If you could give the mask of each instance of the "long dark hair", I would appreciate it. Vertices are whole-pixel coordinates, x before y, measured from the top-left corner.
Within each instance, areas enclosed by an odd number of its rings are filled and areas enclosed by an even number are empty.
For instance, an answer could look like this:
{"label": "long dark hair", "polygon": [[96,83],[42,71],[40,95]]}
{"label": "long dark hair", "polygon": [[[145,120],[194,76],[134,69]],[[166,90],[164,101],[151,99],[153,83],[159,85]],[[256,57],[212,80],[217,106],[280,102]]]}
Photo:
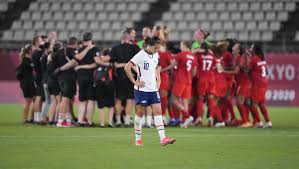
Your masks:
{"label": "long dark hair", "polygon": [[205,50],[204,54],[206,54],[204,55],[208,54],[209,50],[209,45],[207,43],[203,42],[200,47],[200,48]]}
{"label": "long dark hair", "polygon": [[156,36],[152,37],[146,37],[144,41],[145,45],[148,46],[153,46],[157,44],[160,44],[160,38]]}
{"label": "long dark hair", "polygon": [[261,60],[265,60],[264,52],[263,51],[261,46],[256,44],[254,44],[252,50],[253,54],[258,56]]}

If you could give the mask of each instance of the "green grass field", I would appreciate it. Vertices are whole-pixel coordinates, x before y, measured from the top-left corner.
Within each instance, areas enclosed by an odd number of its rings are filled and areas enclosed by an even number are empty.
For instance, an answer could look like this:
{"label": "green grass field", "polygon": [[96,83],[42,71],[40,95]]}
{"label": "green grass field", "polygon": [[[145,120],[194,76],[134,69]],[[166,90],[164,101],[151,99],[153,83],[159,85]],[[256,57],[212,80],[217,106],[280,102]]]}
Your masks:
{"label": "green grass field", "polygon": [[211,128],[192,128],[187,129],[175,128],[166,128],[167,135],[177,138],[176,144],[164,147],[160,147],[157,133],[155,129],[143,129],[143,135],[144,147],[134,147],[134,130],[122,128],[105,129],[99,128],[56,128],[41,126],[21,126],[21,113],[22,107],[19,105],[12,105],[2,104],[0,107],[0,169],[299,169],[299,108],[270,108],[270,114],[274,128],[270,129],[259,129],[223,128],[219,129]]}

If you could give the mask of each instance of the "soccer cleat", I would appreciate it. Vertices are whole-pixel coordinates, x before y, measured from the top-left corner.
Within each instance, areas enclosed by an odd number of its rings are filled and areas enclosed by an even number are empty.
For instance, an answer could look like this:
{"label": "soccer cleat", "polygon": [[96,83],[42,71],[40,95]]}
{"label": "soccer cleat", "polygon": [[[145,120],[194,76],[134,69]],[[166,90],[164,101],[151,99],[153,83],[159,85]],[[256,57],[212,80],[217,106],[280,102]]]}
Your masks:
{"label": "soccer cleat", "polygon": [[143,146],[142,140],[136,140],[135,143],[136,146]]}
{"label": "soccer cleat", "polygon": [[264,127],[265,128],[272,128],[272,122],[270,121],[266,123]]}
{"label": "soccer cleat", "polygon": [[217,122],[215,125],[216,128],[225,127],[225,122]]}
{"label": "soccer cleat", "polygon": [[247,122],[245,123],[244,123],[239,127],[244,128],[251,128],[252,127],[251,123]]}
{"label": "soccer cleat", "polygon": [[188,128],[188,127],[190,124],[194,119],[192,116],[189,116],[189,118],[187,118],[183,124],[182,123],[181,128]]}
{"label": "soccer cleat", "polygon": [[160,144],[163,146],[165,146],[169,144],[173,144],[176,140],[175,138],[171,138],[165,137],[165,138],[161,140]]}
{"label": "soccer cleat", "polygon": [[72,125],[68,123],[64,122],[59,123],[59,122],[55,125],[58,127],[63,128],[72,127]]}
{"label": "soccer cleat", "polygon": [[254,124],[254,128],[263,128],[263,122],[261,121],[259,122],[258,122]]}
{"label": "soccer cleat", "polygon": [[108,128],[114,128],[114,125],[111,123],[109,123],[108,126]]}
{"label": "soccer cleat", "polygon": [[169,122],[169,126],[175,126],[176,120],[177,119],[171,118]]}
{"label": "soccer cleat", "polygon": [[201,117],[198,117],[195,122],[195,126],[200,127],[202,127],[203,123]]}

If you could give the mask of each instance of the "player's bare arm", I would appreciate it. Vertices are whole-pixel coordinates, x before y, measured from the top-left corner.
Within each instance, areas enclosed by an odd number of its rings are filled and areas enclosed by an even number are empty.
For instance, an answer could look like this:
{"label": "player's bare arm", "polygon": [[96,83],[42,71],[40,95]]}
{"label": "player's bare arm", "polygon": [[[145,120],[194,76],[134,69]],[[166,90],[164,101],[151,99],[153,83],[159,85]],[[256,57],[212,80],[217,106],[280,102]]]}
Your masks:
{"label": "player's bare arm", "polygon": [[130,80],[133,84],[142,88],[142,86],[143,88],[145,83],[142,81],[137,80],[137,81],[135,80],[133,76],[132,71],[131,71],[134,66],[131,62],[128,62],[124,68],[124,69],[126,73],[126,74]]}

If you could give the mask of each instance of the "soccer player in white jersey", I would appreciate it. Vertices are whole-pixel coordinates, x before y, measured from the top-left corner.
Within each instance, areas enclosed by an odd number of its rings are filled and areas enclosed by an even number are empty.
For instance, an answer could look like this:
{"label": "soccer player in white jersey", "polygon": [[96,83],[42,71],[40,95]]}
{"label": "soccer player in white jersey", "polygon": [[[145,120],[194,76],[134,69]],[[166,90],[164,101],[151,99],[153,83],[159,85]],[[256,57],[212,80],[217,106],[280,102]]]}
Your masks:
{"label": "soccer player in white jersey", "polygon": [[[158,63],[159,56],[157,52],[159,48],[160,40],[158,37],[147,37],[144,42],[145,44],[145,48],[136,54],[127,64],[124,68],[128,77],[134,85],[134,93],[136,104],[136,113],[134,125],[135,129],[135,135],[136,139],[135,142],[136,146],[143,146],[141,137],[142,129],[142,118],[145,113],[145,106],[151,106],[154,116],[154,123],[158,131],[160,138],[160,144],[163,146],[174,143],[176,139],[166,137],[165,132],[162,114],[159,92],[159,87],[161,82],[160,77],[160,69]],[[134,79],[132,72],[133,67],[137,72],[137,80]]]}

